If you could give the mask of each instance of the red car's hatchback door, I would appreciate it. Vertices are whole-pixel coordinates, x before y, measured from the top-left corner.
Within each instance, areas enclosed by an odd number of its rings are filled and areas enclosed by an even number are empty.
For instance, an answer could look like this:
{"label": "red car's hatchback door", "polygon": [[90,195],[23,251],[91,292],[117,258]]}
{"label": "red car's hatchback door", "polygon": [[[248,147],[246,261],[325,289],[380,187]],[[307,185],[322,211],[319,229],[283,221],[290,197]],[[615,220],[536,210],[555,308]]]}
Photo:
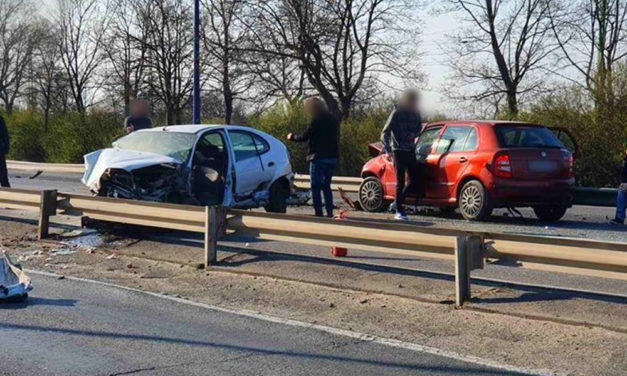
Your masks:
{"label": "red car's hatchback door", "polygon": [[510,165],[512,179],[525,180],[568,179],[572,173],[572,155],[549,129],[541,126],[507,124],[505,125],[496,125],[494,129],[502,151],[498,153],[503,157],[503,163]]}

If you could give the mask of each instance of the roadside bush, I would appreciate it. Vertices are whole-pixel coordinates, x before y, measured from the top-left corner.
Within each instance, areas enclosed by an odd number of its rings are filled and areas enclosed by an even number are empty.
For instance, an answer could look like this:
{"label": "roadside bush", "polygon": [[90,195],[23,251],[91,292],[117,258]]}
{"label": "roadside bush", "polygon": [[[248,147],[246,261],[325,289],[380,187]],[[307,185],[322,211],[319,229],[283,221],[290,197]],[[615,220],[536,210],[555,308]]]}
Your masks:
{"label": "roadside bush", "polygon": [[20,111],[4,116],[10,136],[10,146],[9,159],[13,159],[27,161],[34,161],[38,162],[45,161],[45,152],[41,137],[43,130],[43,126],[39,114],[35,112],[25,111]]}
{"label": "roadside bush", "polygon": [[[374,110],[367,116],[361,114],[342,124],[340,131],[340,154],[339,163],[336,170],[336,175],[347,176],[359,176],[363,164],[369,159],[367,145],[378,140],[382,128],[387,118],[387,110]],[[250,119],[250,123],[256,128],[272,135],[283,141],[288,133],[301,133],[306,130],[309,122],[303,111],[302,103],[296,103],[290,104],[282,103],[276,105],[257,118]],[[308,148],[306,143],[296,143],[284,141],[289,150],[294,171],[298,173],[307,174],[310,169],[306,160]]]}
{"label": "roadside bush", "polygon": [[544,98],[527,113],[521,115],[521,119],[549,126],[567,129],[572,133],[578,144],[579,152],[575,161],[575,173],[578,185],[600,187],[615,187],[618,183],[621,156],[625,146],[626,134],[624,125],[627,120],[627,114],[623,109],[615,108],[604,113],[599,110],[593,108],[591,102],[586,93],[571,88]]}
{"label": "roadside bush", "polygon": [[56,116],[51,118],[49,130],[43,137],[46,153],[46,160],[50,162],[59,163],[83,163],[83,155],[96,150],[110,146],[111,142],[123,134],[122,125],[119,124],[114,115],[106,113],[95,112],[88,114],[82,114],[74,113]]}
{"label": "roadside bush", "polygon": [[95,112],[83,115],[76,113],[52,116],[50,120],[48,130],[44,130],[42,119],[39,113],[31,111],[17,111],[5,117],[11,140],[10,159],[39,162],[68,163],[83,163],[83,155],[95,150],[109,146],[113,140],[122,135],[122,127],[112,114]]}

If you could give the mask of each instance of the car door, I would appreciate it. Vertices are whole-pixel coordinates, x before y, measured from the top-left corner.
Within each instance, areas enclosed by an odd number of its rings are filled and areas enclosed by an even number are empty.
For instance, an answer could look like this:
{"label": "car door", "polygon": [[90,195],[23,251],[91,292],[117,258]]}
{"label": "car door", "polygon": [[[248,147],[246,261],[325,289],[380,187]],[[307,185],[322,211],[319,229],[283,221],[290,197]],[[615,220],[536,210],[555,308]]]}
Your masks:
{"label": "car door", "polygon": [[448,126],[444,131],[441,137],[441,145],[437,146],[441,148],[442,156],[439,164],[438,183],[439,188],[438,192],[439,198],[446,199],[456,198],[456,190],[457,184],[470,164],[475,154],[477,143],[477,132],[475,128],[470,126]]}
{"label": "car door", "polygon": [[433,155],[434,145],[442,129],[443,128],[440,126],[428,128],[423,131],[418,141],[416,148],[416,159],[418,163],[422,165],[423,172],[422,177],[425,190],[425,199],[436,198],[437,186],[437,177],[439,156],[434,154]]}
{"label": "car door", "polygon": [[257,149],[258,155],[260,156],[262,169],[260,173],[261,179],[268,187],[271,183],[277,172],[277,156],[271,148],[270,143],[261,136],[253,133],[252,135]]}
{"label": "car door", "polygon": [[563,128],[549,128],[556,136],[564,146],[567,150],[571,152],[576,159],[579,155],[578,145],[573,135],[567,130]]}
{"label": "car door", "polygon": [[253,133],[241,130],[229,130],[229,136],[234,159],[233,163],[235,175],[235,190],[236,200],[249,196],[258,189],[264,180],[263,174],[264,168],[263,162],[259,154]]}

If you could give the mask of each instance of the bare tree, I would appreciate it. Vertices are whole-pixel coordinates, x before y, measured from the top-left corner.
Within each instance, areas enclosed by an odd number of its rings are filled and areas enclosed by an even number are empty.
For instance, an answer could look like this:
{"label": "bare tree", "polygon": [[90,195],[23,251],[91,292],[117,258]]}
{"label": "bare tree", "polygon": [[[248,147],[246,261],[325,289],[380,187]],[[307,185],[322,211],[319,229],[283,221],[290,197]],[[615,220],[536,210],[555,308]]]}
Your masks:
{"label": "bare tree", "polygon": [[141,30],[146,32],[132,34],[133,39],[146,49],[145,65],[146,69],[146,81],[149,91],[153,94],[162,102],[165,109],[168,124],[181,123],[184,108],[188,106],[190,102],[192,86],[193,33],[192,20],[192,13],[188,2],[183,0],[134,0],[134,8],[137,13],[139,26],[135,30]]}
{"label": "bare tree", "polygon": [[222,94],[224,106],[224,118],[225,124],[231,124],[235,100],[247,96],[251,96],[255,77],[245,62],[246,47],[249,39],[249,32],[238,16],[248,10],[246,0],[203,0],[202,3],[206,12],[203,36],[205,52],[204,62],[206,66],[207,78],[207,84],[214,90]]}
{"label": "bare tree", "polygon": [[104,49],[108,58],[108,68],[105,74],[111,87],[117,92],[123,100],[125,116],[129,114],[131,100],[138,97],[146,85],[145,81],[147,50],[146,40],[148,31],[143,23],[137,22],[137,14],[133,5],[133,0],[115,0],[112,12],[112,20],[106,31]]}
{"label": "bare tree", "polygon": [[[542,69],[554,47],[550,44],[549,0],[449,0],[452,5],[459,9],[467,25],[454,38],[456,47],[449,64],[454,68],[455,75],[463,84],[462,94],[457,97],[467,100],[495,102],[495,98],[506,97],[508,118],[516,118],[518,114],[520,96],[529,93],[537,92],[544,84],[543,78],[533,73]],[[463,94],[469,90],[471,94]]]}
{"label": "bare tree", "polygon": [[32,81],[35,99],[43,114],[44,131],[48,130],[51,111],[56,108],[67,109],[67,103],[69,99],[67,91],[67,81],[65,78],[64,69],[60,62],[60,56],[59,45],[55,31],[51,24],[42,20],[37,29],[37,42],[34,47],[32,68],[33,67]]}
{"label": "bare tree", "polygon": [[58,0],[58,7],[55,22],[58,26],[60,56],[67,75],[68,84],[75,102],[76,110],[82,113],[86,110],[88,103],[87,96],[89,91],[97,88],[95,80],[97,71],[101,66],[104,60],[103,51],[104,32],[106,20],[107,7],[102,5],[102,1],[94,0]]}
{"label": "bare tree", "polygon": [[[582,86],[591,93],[597,106],[603,105],[609,108],[616,104],[615,81],[615,69],[619,62],[627,57],[627,1],[621,0],[595,0],[557,1],[552,2],[551,13],[551,25],[561,53],[558,68],[551,71],[573,82]],[[570,72],[574,69],[577,75],[573,76],[563,72]]]}
{"label": "bare tree", "polygon": [[399,27],[406,18],[411,1],[397,0],[268,0],[255,3],[255,12],[251,15],[250,28],[253,32],[255,45],[253,49],[256,53],[271,54],[297,60],[309,83],[325,100],[330,110],[340,118],[348,118],[355,101],[364,85],[375,82],[377,74],[388,74],[392,72],[408,75],[411,71],[401,58],[404,45],[403,30]]}
{"label": "bare tree", "polygon": [[300,99],[310,93],[314,93],[314,89],[308,83],[305,72],[300,65],[298,60],[288,57],[271,54],[253,54],[252,59],[247,62],[248,68],[257,78],[258,90],[258,98],[263,101],[262,105],[277,99],[280,99],[292,103]]}
{"label": "bare tree", "polygon": [[3,102],[7,112],[12,112],[16,99],[21,96],[27,70],[31,62],[33,49],[35,42],[34,28],[31,23],[30,3],[23,0],[1,0],[0,5],[0,98]]}

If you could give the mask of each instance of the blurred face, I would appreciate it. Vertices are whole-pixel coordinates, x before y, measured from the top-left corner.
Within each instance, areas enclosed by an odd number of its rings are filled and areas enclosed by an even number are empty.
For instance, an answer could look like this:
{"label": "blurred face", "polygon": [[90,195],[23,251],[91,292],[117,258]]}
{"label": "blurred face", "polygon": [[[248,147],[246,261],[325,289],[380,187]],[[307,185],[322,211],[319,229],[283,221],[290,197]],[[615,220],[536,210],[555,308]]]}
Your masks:
{"label": "blurred face", "polygon": [[133,115],[140,116],[144,116],[148,114],[149,113],[149,109],[148,104],[144,101],[137,101],[136,103],[135,101],[131,107],[131,112]]}
{"label": "blurred face", "polygon": [[414,93],[405,93],[401,99],[400,104],[403,109],[407,111],[413,111],[417,110],[418,106],[418,96]]}
{"label": "blurred face", "polygon": [[314,101],[312,100],[306,100],[304,104],[304,111],[307,116],[312,117],[315,115],[316,109],[316,105]]}

